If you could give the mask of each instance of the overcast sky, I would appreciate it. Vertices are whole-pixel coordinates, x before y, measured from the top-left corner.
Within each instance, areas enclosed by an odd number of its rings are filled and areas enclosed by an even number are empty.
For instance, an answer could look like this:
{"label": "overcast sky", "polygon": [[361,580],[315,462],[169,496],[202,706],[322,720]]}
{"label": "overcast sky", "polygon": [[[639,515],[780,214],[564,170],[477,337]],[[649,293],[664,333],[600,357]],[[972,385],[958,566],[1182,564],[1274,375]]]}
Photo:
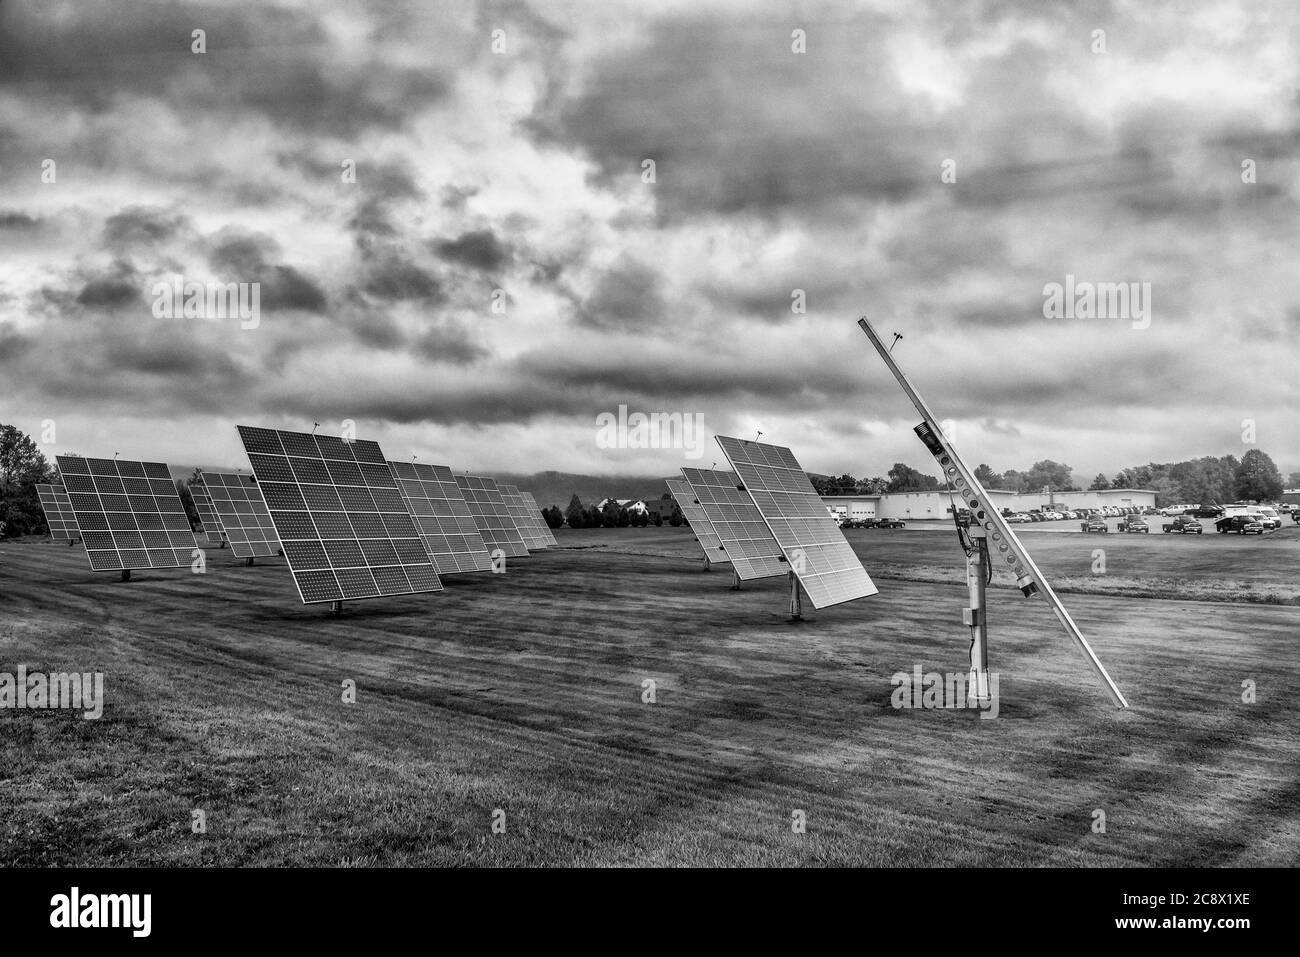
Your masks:
{"label": "overcast sky", "polygon": [[[1051,457],[1085,478],[1132,464],[1243,451],[1243,418],[1283,471],[1300,470],[1300,242],[1300,4],[1255,2],[1046,4],[1039,2],[803,4],[720,2],[225,2],[218,4],[0,0],[0,419],[36,434],[52,419],[60,452],[246,467],[236,423],[336,432],[347,418],[390,455],[481,471],[669,474],[688,461],[682,450],[601,449],[595,417],[618,410],[702,414],[705,430],[789,444],[810,471],[882,475],[893,461],[932,464],[911,431],[916,415],[855,324],[866,313],[884,334],[903,333],[895,354],[939,415],[955,420],[958,449],[999,471]],[[155,282],[260,282],[261,324],[153,316]],[[1081,281],[1151,283],[1150,327],[1124,318],[1044,318],[1044,285]],[[192,53],[192,30],[206,30],[206,53]],[[807,313],[791,311],[794,289],[806,291]],[[806,53],[793,52],[792,31],[805,30]],[[493,290],[504,290],[505,314],[492,312]],[[723,459],[710,440],[702,465]]]}

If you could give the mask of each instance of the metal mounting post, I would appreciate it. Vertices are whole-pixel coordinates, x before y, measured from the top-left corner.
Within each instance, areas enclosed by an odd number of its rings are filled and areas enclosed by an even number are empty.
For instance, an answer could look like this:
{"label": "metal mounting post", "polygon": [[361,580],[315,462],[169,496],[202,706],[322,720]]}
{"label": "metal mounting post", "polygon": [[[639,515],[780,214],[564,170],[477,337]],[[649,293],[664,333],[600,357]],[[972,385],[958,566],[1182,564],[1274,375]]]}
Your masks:
{"label": "metal mounting post", "polygon": [[741,590],[741,580],[738,573],[733,566],[733,575],[730,590],[737,591]]}
{"label": "metal mounting post", "polygon": [[790,589],[790,621],[802,621],[800,584],[797,576],[793,570],[788,573]]}
{"label": "metal mounting post", "polygon": [[254,557],[249,557],[245,559],[245,566],[250,567],[254,565],[255,561]]}
{"label": "metal mounting post", "polygon": [[131,569],[121,569],[120,580],[122,582],[127,582],[131,581]]}
{"label": "metal mounting post", "polygon": [[971,536],[976,546],[967,557],[967,580],[969,595],[969,606],[964,613],[964,621],[971,629],[970,668],[968,683],[968,703],[987,703],[990,699],[988,676],[988,649],[986,589],[987,576],[990,569],[986,538],[982,529],[972,527]]}
{"label": "metal mounting post", "polygon": [[336,600],[331,602],[330,614],[334,616],[341,616],[343,609],[343,600]]}

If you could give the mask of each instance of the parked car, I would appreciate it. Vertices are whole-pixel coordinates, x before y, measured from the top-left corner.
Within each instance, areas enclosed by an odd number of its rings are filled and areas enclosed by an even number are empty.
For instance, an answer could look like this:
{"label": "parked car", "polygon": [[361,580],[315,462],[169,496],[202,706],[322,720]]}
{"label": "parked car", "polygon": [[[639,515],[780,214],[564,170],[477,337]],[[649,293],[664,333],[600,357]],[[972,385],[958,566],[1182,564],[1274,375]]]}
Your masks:
{"label": "parked car", "polygon": [[1149,525],[1141,516],[1129,514],[1118,524],[1118,531],[1128,533],[1149,533]]}
{"label": "parked car", "polygon": [[905,528],[905,522],[897,519],[879,519],[874,522],[874,527],[891,529],[896,528]]}
{"label": "parked car", "polygon": [[1268,522],[1269,526],[1275,529],[1281,528],[1283,523],[1281,518],[1277,512],[1272,508],[1267,506],[1260,506],[1259,512]]}
{"label": "parked car", "polygon": [[[1033,520],[1025,513],[1012,513],[1005,516],[1005,519],[1008,524],[1014,524],[1029,523]],[[1300,510],[1298,510],[1297,515],[1300,515]],[[1300,518],[1297,518],[1297,522],[1300,522]]]}
{"label": "parked car", "polygon": [[1219,533],[1255,534],[1263,536],[1265,526],[1253,515],[1232,515],[1219,519],[1215,526]]}
{"label": "parked car", "polygon": [[1300,525],[1300,507],[1291,512],[1291,516],[1296,523]]}
{"label": "parked car", "polygon": [[1081,522],[1081,530],[1085,533],[1109,533],[1109,527],[1105,520],[1100,517],[1094,517]]}
{"label": "parked car", "polygon": [[1167,533],[1196,534],[1203,534],[1203,528],[1200,522],[1188,515],[1178,515],[1171,523],[1162,523],[1162,530]]}

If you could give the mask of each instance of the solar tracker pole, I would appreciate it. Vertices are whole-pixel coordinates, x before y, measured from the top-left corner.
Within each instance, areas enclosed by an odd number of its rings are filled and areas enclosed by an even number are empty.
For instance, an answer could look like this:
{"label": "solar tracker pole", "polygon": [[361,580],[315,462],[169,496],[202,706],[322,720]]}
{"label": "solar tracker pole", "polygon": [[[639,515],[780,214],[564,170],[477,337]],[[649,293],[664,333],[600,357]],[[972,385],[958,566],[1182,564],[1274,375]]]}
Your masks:
{"label": "solar tracker pole", "polygon": [[733,565],[733,575],[730,590],[737,591],[741,590],[741,579],[738,572]]}
{"label": "solar tracker pole", "polygon": [[790,589],[790,621],[798,621],[802,620],[801,609],[801,599],[799,579],[793,570],[788,573]]}
{"label": "solar tracker pole", "polygon": [[944,471],[946,480],[954,484],[973,513],[973,519],[990,532],[990,536],[1026,598],[1042,593],[1064,630],[1087,659],[1116,705],[1127,709],[1128,702],[1066,609],[1004,518],[994,506],[985,489],[953,447],[949,437],[940,433],[939,422],[867,320],[864,316],[857,322],[924,420],[914,430]]}
{"label": "solar tracker pole", "polygon": [[969,532],[975,546],[967,557],[967,577],[970,605],[964,614],[964,621],[971,629],[970,670],[968,685],[968,698],[970,702],[985,703],[989,701],[986,595],[987,574],[989,570],[986,531],[973,524]]}
{"label": "solar tracker pole", "polygon": [[122,569],[120,575],[120,582],[129,582],[131,579],[131,569]]}

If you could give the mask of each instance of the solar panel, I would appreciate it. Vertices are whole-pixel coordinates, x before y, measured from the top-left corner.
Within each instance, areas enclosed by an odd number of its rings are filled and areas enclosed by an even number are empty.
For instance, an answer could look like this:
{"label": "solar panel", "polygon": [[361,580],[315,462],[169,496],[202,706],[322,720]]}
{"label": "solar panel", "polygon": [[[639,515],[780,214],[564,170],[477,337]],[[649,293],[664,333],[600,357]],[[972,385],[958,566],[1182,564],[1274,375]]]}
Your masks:
{"label": "solar panel", "polygon": [[783,553],[815,607],[820,608],[875,594],[879,592],[789,448],[718,435],[717,441],[779,544]]}
{"label": "solar panel", "polygon": [[207,545],[220,548],[227,540],[213,505],[212,500],[202,482],[196,482],[188,487],[199,515]]}
{"label": "solar panel", "polygon": [[93,571],[183,567],[191,564],[197,544],[187,515],[167,465],[161,463],[62,456],[56,458]]}
{"label": "solar panel", "polygon": [[241,426],[237,427],[301,597],[305,604],[437,591],[443,589],[416,526],[377,442]]}
{"label": "solar panel", "polygon": [[667,479],[667,485],[676,503],[683,513],[710,563],[729,563],[730,559],[712,525],[705,514],[703,509],[696,501],[695,494],[690,484],[684,479]]}
{"label": "solar panel", "polygon": [[36,488],[45,515],[52,539],[71,543],[81,538],[80,530],[66,488],[62,485],[38,484]]}
{"label": "solar panel", "polygon": [[450,467],[390,461],[388,465],[416,523],[427,550],[439,575],[491,571],[492,567],[490,553]]}
{"label": "solar panel", "polygon": [[541,510],[531,492],[521,491],[521,495],[526,505],[531,509],[532,515],[536,516],[539,523],[537,527],[541,536],[547,547],[557,547],[558,544],[550,527],[546,522]]}
{"label": "solar panel", "polygon": [[528,550],[510,514],[497,484],[492,478],[475,476],[456,476],[456,481],[464,496],[468,507],[482,537],[490,550],[500,548],[507,557],[523,557],[528,554]]}
{"label": "solar panel", "polygon": [[215,511],[216,518],[235,556],[241,558],[274,557],[280,553],[281,545],[274,524],[255,477],[241,474],[203,471],[201,476]]}
{"label": "solar panel", "polygon": [[525,502],[517,486],[499,483],[499,488],[511,517],[524,541],[526,547],[531,551],[544,549],[548,546],[538,526],[540,522],[540,515],[534,516],[533,512]]}
{"label": "solar panel", "polygon": [[683,468],[682,471],[709,523],[729,558],[738,577],[743,580],[784,575],[790,570],[782,559],[782,551],[749,495],[739,488],[740,483],[735,473],[700,469]]}

